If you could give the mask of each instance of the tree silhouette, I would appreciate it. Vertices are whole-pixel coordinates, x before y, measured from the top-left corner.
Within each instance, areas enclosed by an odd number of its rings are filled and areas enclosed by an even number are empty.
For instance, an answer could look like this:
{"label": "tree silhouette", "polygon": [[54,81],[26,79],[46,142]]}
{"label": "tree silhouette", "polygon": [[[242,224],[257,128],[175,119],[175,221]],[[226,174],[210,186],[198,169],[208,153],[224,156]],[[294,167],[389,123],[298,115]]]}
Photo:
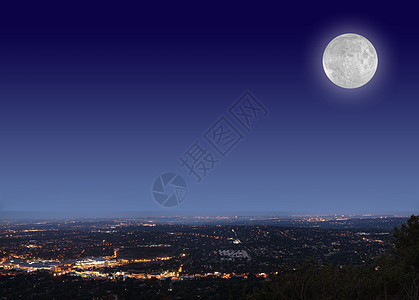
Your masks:
{"label": "tree silhouette", "polygon": [[397,250],[402,253],[408,249],[413,247],[417,247],[419,243],[419,216],[412,215],[407,221],[406,224],[402,224],[400,229],[395,226],[393,236],[393,242]]}

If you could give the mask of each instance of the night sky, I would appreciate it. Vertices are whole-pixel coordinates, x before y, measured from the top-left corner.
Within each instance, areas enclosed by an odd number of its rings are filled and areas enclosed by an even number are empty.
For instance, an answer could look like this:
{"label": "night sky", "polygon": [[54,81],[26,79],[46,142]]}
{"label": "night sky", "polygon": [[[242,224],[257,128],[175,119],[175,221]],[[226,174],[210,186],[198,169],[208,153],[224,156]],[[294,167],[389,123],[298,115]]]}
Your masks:
{"label": "night sky", "polygon": [[[419,21],[414,8],[396,3],[392,6],[361,3],[328,6],[313,2],[310,6],[296,1],[294,6],[274,5],[250,4],[158,3],[154,6],[108,5],[103,2],[90,6],[69,3],[65,6],[50,5],[38,6],[2,7],[0,14],[0,211],[7,216],[10,211],[31,211],[39,213],[63,212],[98,215],[125,212],[168,214],[198,213],[203,214],[243,214],[251,212],[369,213],[406,212],[411,213],[419,211],[419,95]],[[358,89],[349,90],[336,87],[326,76],[322,67],[322,54],[328,43],[342,33],[358,33],[371,41],[378,53],[378,70],[370,83]],[[152,188],[155,178],[165,172],[177,172],[188,184],[187,196],[181,204],[173,208],[162,207],[153,200]],[[202,135],[223,115],[244,137],[223,157],[216,153]],[[248,90],[269,112],[253,122],[250,133],[228,113],[229,108]],[[178,159],[197,141],[219,161],[199,182]]]}

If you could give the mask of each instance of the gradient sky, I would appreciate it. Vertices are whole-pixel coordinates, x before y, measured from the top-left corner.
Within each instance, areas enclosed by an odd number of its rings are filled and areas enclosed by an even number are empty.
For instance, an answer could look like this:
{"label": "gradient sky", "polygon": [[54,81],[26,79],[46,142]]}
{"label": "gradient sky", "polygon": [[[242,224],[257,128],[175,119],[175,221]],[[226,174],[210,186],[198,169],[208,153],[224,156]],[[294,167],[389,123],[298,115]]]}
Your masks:
{"label": "gradient sky", "polygon": [[[0,13],[0,211],[48,211],[86,212],[155,211],[159,213],[269,211],[343,213],[374,212],[417,212],[419,208],[419,96],[419,22],[414,9],[402,5],[381,7],[364,2],[346,7],[333,6],[332,10],[318,4],[259,5],[231,4],[157,4],[153,6],[112,6],[101,4],[60,7],[55,4],[39,6],[4,7]],[[254,124],[251,133],[241,131],[245,138],[199,184],[180,165],[178,157],[222,115],[228,117],[228,109],[248,89],[269,111],[268,117]],[[347,90],[334,86],[324,74],[321,61],[323,50],[335,36],[350,32],[361,34],[374,43],[379,59],[378,70],[371,82],[358,90]],[[177,172],[188,182],[188,195],[182,204],[172,209],[159,207],[152,198],[151,187],[155,178],[163,172]]]}

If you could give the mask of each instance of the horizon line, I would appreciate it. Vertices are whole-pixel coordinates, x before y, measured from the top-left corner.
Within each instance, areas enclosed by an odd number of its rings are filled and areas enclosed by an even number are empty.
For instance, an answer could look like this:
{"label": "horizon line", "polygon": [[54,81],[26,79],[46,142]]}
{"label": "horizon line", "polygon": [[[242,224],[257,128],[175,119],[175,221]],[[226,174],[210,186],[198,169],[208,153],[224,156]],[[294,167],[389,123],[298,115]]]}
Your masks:
{"label": "horizon line", "polygon": [[185,218],[200,217],[204,218],[227,217],[233,218],[234,217],[284,217],[288,218],[293,217],[329,217],[334,216],[343,217],[378,217],[382,216],[401,217],[408,217],[418,213],[418,211],[398,211],[364,212],[360,211],[354,212],[325,212],[303,211],[223,211],[181,211],[183,212],[175,211],[170,212],[156,211],[33,211],[14,210],[4,211],[0,211],[0,220],[29,219],[84,219],[93,218],[97,219],[122,218]]}

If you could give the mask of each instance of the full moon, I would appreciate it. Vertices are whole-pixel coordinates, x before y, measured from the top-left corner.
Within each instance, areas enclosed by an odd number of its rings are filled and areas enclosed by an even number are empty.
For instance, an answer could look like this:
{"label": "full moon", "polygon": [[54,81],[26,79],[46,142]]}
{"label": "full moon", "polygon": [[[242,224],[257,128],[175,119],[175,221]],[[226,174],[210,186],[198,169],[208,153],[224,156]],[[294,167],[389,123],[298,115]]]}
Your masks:
{"label": "full moon", "polygon": [[358,88],[364,85],[370,81],[376,72],[378,64],[378,57],[375,48],[369,40],[360,35],[352,33],[340,35],[333,39],[327,46],[323,54],[323,68],[328,78],[336,85],[343,88],[350,89]]}

